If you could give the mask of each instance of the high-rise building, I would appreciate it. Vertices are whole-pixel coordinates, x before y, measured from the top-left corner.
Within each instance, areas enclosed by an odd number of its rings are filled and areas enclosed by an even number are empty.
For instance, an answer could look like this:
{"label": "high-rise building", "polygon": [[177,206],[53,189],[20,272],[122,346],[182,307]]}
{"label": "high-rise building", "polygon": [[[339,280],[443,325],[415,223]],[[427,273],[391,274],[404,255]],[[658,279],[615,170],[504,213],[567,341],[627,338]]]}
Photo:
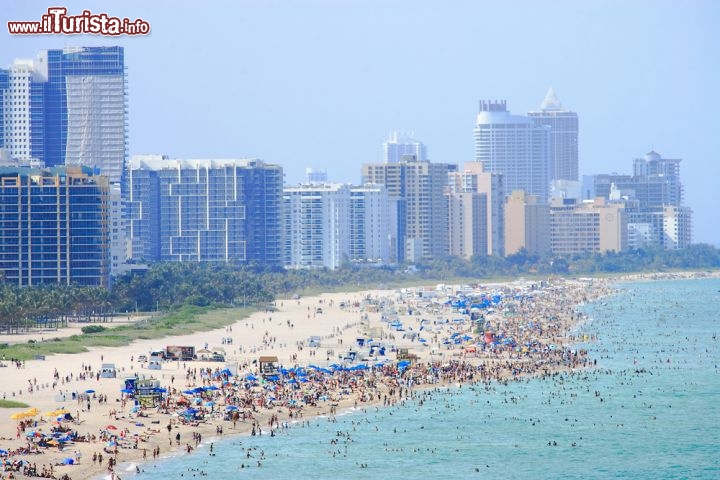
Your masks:
{"label": "high-rise building", "polygon": [[479,105],[480,109],[474,130],[475,150],[475,160],[482,163],[486,172],[502,174],[506,191],[522,190],[531,195],[536,195],[541,203],[547,203],[549,197],[551,152],[551,130],[549,126],[538,124],[526,116],[511,115],[507,108],[506,101],[490,101],[482,100]]}
{"label": "high-rise building", "polygon": [[486,256],[488,251],[487,240],[487,194],[476,192],[447,192],[449,222],[448,223],[449,255],[460,257],[470,260],[474,256]]}
{"label": "high-rise building", "polygon": [[6,281],[21,286],[48,284],[69,284],[107,286],[109,281],[108,178],[94,175],[92,169],[85,167],[30,168],[26,167],[12,168],[0,167],[0,271]]}
{"label": "high-rise building", "polygon": [[397,132],[392,132],[387,140],[383,145],[383,161],[386,163],[395,163],[399,162],[406,156],[412,156],[420,161],[427,160],[427,150],[424,144],[414,139],[413,134],[401,134]]}
{"label": "high-rise building", "polygon": [[662,213],[663,225],[662,246],[667,250],[683,249],[691,245],[692,237],[692,210],[688,207],[665,206]]}
{"label": "high-rise building", "polygon": [[664,159],[658,152],[650,151],[644,157],[633,160],[633,174],[599,174],[584,178],[583,197],[599,197],[624,206],[627,217],[629,248],[637,248],[654,245],[669,249],[684,248],[691,244],[692,211],[683,205],[683,188],[680,178],[680,159]]}
{"label": "high-rise building", "polygon": [[553,199],[550,205],[550,240],[552,253],[556,255],[571,255],[585,253],[623,252],[628,248],[628,238],[627,219],[623,206],[619,204],[609,203],[601,197],[592,202],[584,202],[580,203],[575,199]]}
{"label": "high-rise building", "polygon": [[393,261],[417,262],[423,259],[441,258],[449,254],[448,237],[448,207],[445,195],[448,172],[456,171],[457,165],[418,160],[413,156],[406,155],[397,162],[390,162],[375,164],[363,164],[363,183],[381,184],[386,186],[391,200],[397,202],[393,210],[398,216],[398,228],[393,243],[397,248],[397,253]]}
{"label": "high-rise building", "polygon": [[[472,227],[477,234],[483,232],[487,238],[473,242],[476,246],[485,245],[486,249],[484,255],[504,256],[505,212],[505,193],[502,174],[483,171],[483,166],[481,162],[465,162],[462,172],[452,172],[448,174],[449,190],[450,194],[459,193],[475,193],[484,195],[485,199],[476,205],[484,205],[486,209],[485,214],[474,214],[473,218],[479,221],[483,221],[485,225]],[[449,227],[458,230],[459,226]],[[480,254],[477,249],[475,254]]]}
{"label": "high-rise building", "polygon": [[540,106],[540,110],[528,112],[528,116],[538,125],[550,126],[551,150],[550,180],[558,180],[579,181],[578,140],[578,114],[563,108],[552,87],[548,91],[545,98]]}
{"label": "high-rise building", "polygon": [[386,188],[382,185],[367,184],[360,186],[351,186],[350,191],[350,258],[352,262],[385,264],[390,261],[390,202]]}
{"label": "high-rise building", "polygon": [[290,268],[322,268],[335,269],[351,261],[351,195],[349,186],[341,184],[303,184],[295,187],[286,187],[283,192],[284,244],[283,252],[285,265]]}
{"label": "high-rise building", "polygon": [[506,229],[505,236],[505,255],[511,255],[517,253],[523,248],[530,255],[546,255],[551,252],[550,235],[550,205],[538,203],[537,198],[526,194],[521,191],[517,191],[508,196],[505,208],[505,225]]}
{"label": "high-rise building", "polygon": [[176,261],[251,263],[276,267],[282,265],[282,188],[283,176],[281,167],[253,159],[209,159],[173,160],[157,155],[138,155],[131,158],[128,169],[126,195],[127,204],[129,257],[135,262]]}
{"label": "high-rise building", "polygon": [[67,165],[86,165],[98,170],[113,183],[121,180],[127,153],[127,90],[123,47],[69,47],[64,49],[42,50],[35,60],[18,60],[8,70],[0,70],[0,91],[2,98],[0,109],[0,147],[9,150],[11,156],[21,159],[35,158],[48,166]]}

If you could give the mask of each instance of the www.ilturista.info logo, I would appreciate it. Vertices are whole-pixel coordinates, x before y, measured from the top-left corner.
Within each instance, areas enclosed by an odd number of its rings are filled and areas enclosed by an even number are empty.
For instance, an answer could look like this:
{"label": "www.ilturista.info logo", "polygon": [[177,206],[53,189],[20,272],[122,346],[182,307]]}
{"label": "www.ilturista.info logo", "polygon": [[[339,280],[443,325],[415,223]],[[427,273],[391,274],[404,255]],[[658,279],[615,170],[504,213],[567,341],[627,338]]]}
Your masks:
{"label": "www.ilturista.info logo", "polygon": [[42,17],[40,21],[7,21],[9,34],[27,35],[50,34],[94,34],[115,36],[122,35],[147,35],[150,31],[150,24],[140,18],[133,20],[126,18],[112,17],[105,13],[95,14],[86,9],[79,15],[67,15],[67,7],[50,7]]}

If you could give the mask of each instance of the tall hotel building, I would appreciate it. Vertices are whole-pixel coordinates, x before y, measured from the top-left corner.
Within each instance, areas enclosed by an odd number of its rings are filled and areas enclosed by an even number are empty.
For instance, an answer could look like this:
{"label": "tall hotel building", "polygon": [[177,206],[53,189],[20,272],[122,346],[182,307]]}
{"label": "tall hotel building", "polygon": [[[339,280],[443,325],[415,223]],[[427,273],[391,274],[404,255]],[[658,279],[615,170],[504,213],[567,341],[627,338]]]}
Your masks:
{"label": "tall hotel building", "polygon": [[383,264],[390,263],[390,234],[391,230],[390,219],[390,202],[386,188],[382,185],[367,184],[360,186],[350,186],[350,258],[352,262]]}
{"label": "tall hotel building", "polygon": [[127,177],[128,257],[136,262],[171,261],[242,263],[252,262],[269,266],[282,266],[281,238],[282,232],[282,191],[283,175],[281,167],[250,159],[220,159],[171,160],[160,155],[138,155],[130,159]]}
{"label": "tall hotel building", "polygon": [[576,182],[579,180],[578,141],[578,117],[577,113],[564,109],[552,88],[550,88],[538,111],[529,111],[528,115],[536,125],[550,126],[551,148],[550,180],[564,180]]}
{"label": "tall hotel building", "polygon": [[322,268],[335,269],[351,261],[351,217],[351,194],[349,185],[324,183],[326,184],[305,184],[294,187],[285,187],[283,196],[284,210],[284,264],[290,268]]}
{"label": "tall hotel building", "polygon": [[[505,219],[504,210],[505,194],[502,174],[483,171],[483,165],[479,162],[465,162],[462,171],[448,173],[448,200],[450,204],[450,254],[469,258],[475,255],[487,255],[504,256],[504,241]],[[485,212],[479,212],[483,207]]]}
{"label": "tall hotel building", "polygon": [[394,217],[390,220],[398,225],[391,234],[391,260],[401,262],[405,261],[410,263],[431,258],[441,258],[449,254],[448,231],[448,204],[445,196],[448,180],[448,173],[458,170],[455,164],[433,163],[427,160],[420,161],[413,155],[405,155],[397,162],[390,162],[375,164],[364,164],[362,172],[363,183],[380,184],[387,188],[392,205],[390,210]]}
{"label": "tall hotel building", "polygon": [[107,177],[94,175],[91,168],[83,167],[27,168],[0,167],[0,271],[7,282],[22,286],[48,284],[69,284],[107,286],[109,281],[108,199],[109,187]]}
{"label": "tall hotel building", "polygon": [[482,163],[485,171],[503,175],[505,192],[523,190],[528,194],[537,196],[540,202],[548,203],[551,175],[550,169],[551,149],[551,127],[544,125],[539,125],[529,117],[510,114],[505,101],[490,101],[482,100],[479,104],[479,112],[474,130],[475,150],[475,160]]}
{"label": "tall hotel building", "polygon": [[63,49],[44,50],[40,52],[35,60],[18,60],[7,69],[0,69],[0,148],[6,149],[10,157],[19,160],[37,159],[47,166],[68,165],[83,165],[92,167],[109,178],[111,183],[120,181],[127,153],[127,89],[123,47],[70,47]]}

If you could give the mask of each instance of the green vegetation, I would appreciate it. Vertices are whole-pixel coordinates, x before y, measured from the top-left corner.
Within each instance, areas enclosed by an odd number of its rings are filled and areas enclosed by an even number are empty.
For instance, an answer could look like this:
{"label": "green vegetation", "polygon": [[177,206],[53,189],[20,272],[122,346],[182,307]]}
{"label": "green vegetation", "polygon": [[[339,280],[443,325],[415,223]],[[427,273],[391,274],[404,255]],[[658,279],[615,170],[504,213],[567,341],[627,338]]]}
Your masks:
{"label": "green vegetation", "polygon": [[[655,249],[632,250],[627,252],[563,257],[537,257],[523,251],[505,258],[482,256],[468,261],[452,257],[408,266],[363,267],[348,265],[333,272],[325,269],[290,270],[220,264],[176,263],[156,264],[146,271],[130,273],[115,279],[111,291],[101,288],[64,285],[20,288],[0,282],[0,333],[18,333],[36,328],[61,328],[69,321],[103,322],[82,327],[83,334],[64,339],[53,338],[45,341],[9,346],[0,342],[0,350],[6,358],[29,359],[38,355],[81,352],[92,346],[123,346],[137,339],[149,339],[220,328],[229,324],[257,309],[264,308],[276,298],[286,298],[295,294],[307,295],[321,292],[453,282],[491,281],[510,278],[555,275],[590,275],[720,268],[720,250],[707,245],[696,245],[684,250],[670,251]],[[113,314],[136,311],[153,312],[152,318],[138,323],[114,326],[109,322]]]}
{"label": "green vegetation", "polygon": [[13,401],[0,399],[0,408],[25,408],[29,407],[29,405],[22,402]]}
{"label": "green vegetation", "polygon": [[101,325],[89,325],[81,328],[82,333],[85,334],[99,333],[104,331],[107,328]]}

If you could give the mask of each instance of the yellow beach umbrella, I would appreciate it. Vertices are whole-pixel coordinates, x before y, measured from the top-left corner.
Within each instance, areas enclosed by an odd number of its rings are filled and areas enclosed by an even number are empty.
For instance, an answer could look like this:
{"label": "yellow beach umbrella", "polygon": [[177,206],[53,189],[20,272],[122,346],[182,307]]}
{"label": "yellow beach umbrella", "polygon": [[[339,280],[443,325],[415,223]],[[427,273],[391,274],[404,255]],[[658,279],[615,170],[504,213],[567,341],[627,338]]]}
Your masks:
{"label": "yellow beach umbrella", "polygon": [[31,408],[25,412],[24,412],[26,415],[31,417],[34,416],[38,415],[40,412],[36,407],[32,407],[34,408]]}
{"label": "yellow beach umbrella", "polygon": [[19,420],[23,418],[25,416],[23,412],[17,412],[10,415],[10,419],[15,420]]}

